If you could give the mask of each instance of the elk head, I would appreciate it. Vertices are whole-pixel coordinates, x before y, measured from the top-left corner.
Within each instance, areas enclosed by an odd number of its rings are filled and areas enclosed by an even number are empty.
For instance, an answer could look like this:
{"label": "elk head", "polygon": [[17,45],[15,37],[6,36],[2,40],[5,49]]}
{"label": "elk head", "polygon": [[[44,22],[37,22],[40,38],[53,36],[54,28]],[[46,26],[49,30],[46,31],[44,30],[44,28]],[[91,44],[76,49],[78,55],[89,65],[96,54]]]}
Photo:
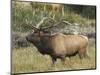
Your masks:
{"label": "elk head", "polygon": [[[58,23],[59,25],[62,21],[62,18],[61,21],[57,22],[53,19],[49,17],[46,17],[42,18],[42,19],[37,25],[33,26],[32,25],[33,32],[32,32],[26,36],[26,39],[30,42],[32,43],[33,41],[35,45],[36,44],[40,42],[42,37],[50,37],[52,35],[51,32],[47,31],[48,29],[54,27],[58,26]],[[49,19],[49,21],[53,21],[56,22],[54,25],[46,27],[42,27],[42,23],[43,24],[45,20],[46,20]]]}

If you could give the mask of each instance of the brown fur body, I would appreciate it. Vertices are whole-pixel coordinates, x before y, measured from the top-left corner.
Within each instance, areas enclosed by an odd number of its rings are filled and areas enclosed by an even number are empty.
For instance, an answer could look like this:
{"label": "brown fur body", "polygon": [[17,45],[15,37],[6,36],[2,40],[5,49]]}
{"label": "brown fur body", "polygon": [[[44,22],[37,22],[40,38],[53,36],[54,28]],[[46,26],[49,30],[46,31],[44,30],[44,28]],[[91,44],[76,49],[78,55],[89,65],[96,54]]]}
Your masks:
{"label": "brown fur body", "polygon": [[34,44],[37,48],[39,52],[43,54],[47,54],[51,56],[53,63],[54,64],[57,58],[60,58],[62,61],[63,62],[65,61],[65,57],[67,56],[71,56],[75,54],[79,54],[80,57],[82,57],[86,55],[87,55],[88,38],[86,36],[80,35],[65,35],[61,33],[58,33],[54,35],[50,35],[46,33],[38,33],[40,34],[36,33],[36,34],[34,33],[30,35],[28,35],[26,39],[30,42]]}

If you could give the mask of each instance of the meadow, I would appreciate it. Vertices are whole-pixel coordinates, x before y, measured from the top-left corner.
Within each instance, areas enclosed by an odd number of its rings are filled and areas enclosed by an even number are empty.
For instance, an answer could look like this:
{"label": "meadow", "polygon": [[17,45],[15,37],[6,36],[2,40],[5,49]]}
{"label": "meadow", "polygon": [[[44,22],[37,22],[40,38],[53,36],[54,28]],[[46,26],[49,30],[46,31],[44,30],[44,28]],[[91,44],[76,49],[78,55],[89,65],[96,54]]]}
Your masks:
{"label": "meadow", "polygon": [[74,56],[69,59],[70,58],[66,57],[66,60],[64,65],[62,64],[60,59],[58,59],[55,65],[56,66],[51,66],[52,60],[51,62],[51,58],[47,55],[41,55],[35,47],[33,46],[22,48],[17,48],[13,49],[12,54],[12,73],[24,73],[37,72],[41,72],[56,71],[61,71],[66,70],[66,71],[70,70],[74,70],[87,69],[95,69],[96,67],[96,61],[95,57],[96,59],[95,55],[96,56],[95,41],[94,39],[90,39],[89,42],[88,52],[90,57],[91,58],[85,58],[81,60],[78,55]]}

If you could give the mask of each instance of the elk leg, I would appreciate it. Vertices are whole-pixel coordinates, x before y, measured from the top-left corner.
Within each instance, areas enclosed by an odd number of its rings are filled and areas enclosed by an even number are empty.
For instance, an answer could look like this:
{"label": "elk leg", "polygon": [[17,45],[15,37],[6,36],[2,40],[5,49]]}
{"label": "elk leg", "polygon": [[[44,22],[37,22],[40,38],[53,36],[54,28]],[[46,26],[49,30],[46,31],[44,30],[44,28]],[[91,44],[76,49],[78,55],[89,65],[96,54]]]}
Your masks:
{"label": "elk leg", "polygon": [[90,55],[89,57],[88,53],[84,53],[86,54],[83,54],[85,58],[90,59]]}
{"label": "elk leg", "polygon": [[56,64],[55,63],[57,59],[54,57],[52,57],[52,66]]}
{"label": "elk leg", "polygon": [[89,58],[88,51],[87,53],[87,48],[84,48],[80,50],[79,54],[80,58],[86,57]]}
{"label": "elk leg", "polygon": [[88,53],[87,48],[86,48],[84,53],[84,57],[89,58],[90,58],[89,54]]}
{"label": "elk leg", "polygon": [[79,55],[80,59],[83,59],[84,54],[83,51],[85,50],[81,49],[79,51]]}
{"label": "elk leg", "polygon": [[65,56],[62,56],[61,59],[63,66],[65,63]]}
{"label": "elk leg", "polygon": [[83,54],[81,50],[79,51],[80,63],[83,64]]}
{"label": "elk leg", "polygon": [[82,48],[81,50],[80,48],[79,55],[80,59],[82,59],[81,62],[82,65],[83,61],[83,57],[88,57],[87,52],[87,48]]}

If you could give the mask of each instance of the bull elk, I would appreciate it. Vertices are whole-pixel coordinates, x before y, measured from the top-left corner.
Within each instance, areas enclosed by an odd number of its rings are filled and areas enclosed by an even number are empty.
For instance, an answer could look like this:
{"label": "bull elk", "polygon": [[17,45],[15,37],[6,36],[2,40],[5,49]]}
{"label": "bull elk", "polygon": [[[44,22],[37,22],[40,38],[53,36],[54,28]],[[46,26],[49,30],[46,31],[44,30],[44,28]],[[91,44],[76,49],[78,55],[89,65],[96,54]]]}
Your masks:
{"label": "bull elk", "polygon": [[79,54],[79,57],[82,58],[83,56],[87,56],[88,39],[86,36],[80,35],[65,35],[62,33],[51,34],[42,30],[38,28],[32,27],[34,28],[34,32],[27,35],[26,37],[27,41],[28,41],[36,46],[36,47],[41,54],[45,55],[45,54],[49,55],[52,59],[52,63],[54,64],[56,62],[57,58],[60,58],[63,64],[65,60],[65,57],[69,57],[76,54]]}

